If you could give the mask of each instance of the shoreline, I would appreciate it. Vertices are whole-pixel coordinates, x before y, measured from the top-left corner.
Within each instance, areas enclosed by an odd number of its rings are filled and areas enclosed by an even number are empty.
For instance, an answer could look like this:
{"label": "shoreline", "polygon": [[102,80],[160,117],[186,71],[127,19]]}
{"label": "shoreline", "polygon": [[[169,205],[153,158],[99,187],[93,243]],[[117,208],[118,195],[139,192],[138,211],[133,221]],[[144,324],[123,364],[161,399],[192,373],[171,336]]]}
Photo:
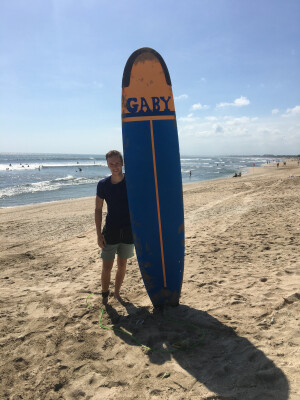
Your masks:
{"label": "shoreline", "polygon": [[[20,205],[3,207],[0,207],[0,213],[1,215],[1,211],[6,210],[13,209],[17,209],[21,207],[27,207],[43,205],[50,204],[62,203],[70,201],[74,201],[82,199],[86,199],[94,198],[94,196],[88,196],[84,197],[78,197],[66,199],[49,201],[46,202],[32,203]],[[211,179],[201,180],[202,181],[187,182],[183,183],[183,189],[186,185],[197,184],[203,182],[226,180],[227,180],[234,177],[230,175],[230,176]],[[258,167],[254,167],[256,172],[254,173],[258,174],[260,170],[264,170],[264,168],[268,168],[275,167],[275,163],[273,164],[265,165]],[[247,176],[252,173],[253,173],[253,167],[249,167],[247,168],[248,172],[242,175],[243,177]],[[286,167],[281,167],[286,170],[290,167],[290,165]],[[289,159],[289,162],[295,162],[297,161],[293,160]],[[292,169],[294,166],[293,164]]]}
{"label": "shoreline", "polygon": [[[129,260],[127,273],[122,289],[123,304],[116,301],[111,294],[103,315],[103,325],[112,328],[124,329],[145,345],[159,350],[170,349],[179,344],[181,351],[171,353],[147,352],[129,337],[117,331],[100,329],[99,322],[101,298],[101,264],[94,223],[94,197],[67,200],[1,209],[0,274],[0,375],[0,398],[48,400],[91,398],[109,400],[170,398],[176,400],[182,399],[233,398],[246,400],[274,398],[281,400],[297,400],[300,390],[297,380],[299,375],[299,358],[296,352],[299,342],[300,282],[299,277],[300,227],[298,217],[300,206],[300,167],[291,165],[283,168],[256,167],[252,173],[239,177],[187,183],[183,187],[185,218],[185,267],[180,306],[165,311],[173,319],[198,326],[206,335],[203,344],[192,349],[187,348],[199,339],[199,332],[185,325],[165,321],[162,315],[155,313],[145,290],[135,256]],[[91,293],[95,294],[89,299],[90,309],[85,302]]]}

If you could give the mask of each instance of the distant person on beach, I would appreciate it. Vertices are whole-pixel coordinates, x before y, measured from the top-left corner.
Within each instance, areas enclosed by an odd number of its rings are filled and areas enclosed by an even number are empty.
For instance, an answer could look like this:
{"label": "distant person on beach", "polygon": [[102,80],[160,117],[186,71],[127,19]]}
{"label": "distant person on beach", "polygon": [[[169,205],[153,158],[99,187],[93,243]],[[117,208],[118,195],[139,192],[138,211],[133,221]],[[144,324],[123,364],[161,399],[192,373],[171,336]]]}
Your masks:
{"label": "distant person on beach", "polygon": [[[117,255],[117,270],[115,280],[115,286],[114,297],[121,302],[120,291],[126,272],[127,260],[134,255],[134,249],[127,196],[125,175],[122,170],[123,164],[123,159],[121,153],[113,149],[106,154],[107,165],[111,172],[110,176],[99,181],[97,189],[95,216],[98,244],[101,249],[102,267],[102,272],[101,276],[102,284],[102,298],[103,304],[107,304],[109,293],[109,287],[111,279],[111,273],[116,253]],[[105,224],[102,231],[102,212],[104,201],[107,203],[107,214]]]}
{"label": "distant person on beach", "polygon": [[192,171],[190,169],[189,176],[190,178],[192,175]]}

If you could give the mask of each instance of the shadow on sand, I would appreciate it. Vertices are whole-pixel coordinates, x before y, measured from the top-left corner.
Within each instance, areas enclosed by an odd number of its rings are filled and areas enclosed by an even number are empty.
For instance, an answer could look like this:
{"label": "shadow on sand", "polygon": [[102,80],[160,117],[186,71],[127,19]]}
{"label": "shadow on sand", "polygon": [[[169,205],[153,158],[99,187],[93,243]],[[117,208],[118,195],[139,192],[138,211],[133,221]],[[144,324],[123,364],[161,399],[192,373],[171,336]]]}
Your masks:
{"label": "shadow on sand", "polygon": [[[285,375],[263,352],[256,347],[246,338],[237,335],[233,328],[229,327],[207,313],[184,305],[167,308],[162,312],[151,313],[145,308],[137,308],[132,303],[123,301],[122,303],[129,315],[121,316],[110,304],[105,307],[114,329],[123,329],[131,333],[140,342],[154,350],[155,351],[146,351],[150,361],[155,364],[161,365],[173,358],[177,361],[180,366],[210,390],[218,394],[220,399],[267,400],[287,400],[289,393],[289,384]],[[136,346],[137,344],[130,336],[115,330],[115,334],[130,345]],[[174,344],[182,350],[172,353],[161,353],[160,350],[175,349]],[[192,346],[201,340],[204,331],[205,335],[204,341],[196,347]],[[185,323],[197,325],[198,329]],[[169,317],[176,321],[170,321]]]}

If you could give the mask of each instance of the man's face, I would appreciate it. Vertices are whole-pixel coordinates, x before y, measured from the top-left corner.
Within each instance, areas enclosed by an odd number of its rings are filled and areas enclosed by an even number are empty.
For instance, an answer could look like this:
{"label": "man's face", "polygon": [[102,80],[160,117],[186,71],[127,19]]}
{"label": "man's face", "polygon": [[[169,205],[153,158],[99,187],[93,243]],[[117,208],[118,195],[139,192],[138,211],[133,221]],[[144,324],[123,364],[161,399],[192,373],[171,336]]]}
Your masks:
{"label": "man's face", "polygon": [[122,173],[122,168],[123,164],[119,156],[113,156],[108,158],[107,163],[108,167],[113,175],[118,175]]}

